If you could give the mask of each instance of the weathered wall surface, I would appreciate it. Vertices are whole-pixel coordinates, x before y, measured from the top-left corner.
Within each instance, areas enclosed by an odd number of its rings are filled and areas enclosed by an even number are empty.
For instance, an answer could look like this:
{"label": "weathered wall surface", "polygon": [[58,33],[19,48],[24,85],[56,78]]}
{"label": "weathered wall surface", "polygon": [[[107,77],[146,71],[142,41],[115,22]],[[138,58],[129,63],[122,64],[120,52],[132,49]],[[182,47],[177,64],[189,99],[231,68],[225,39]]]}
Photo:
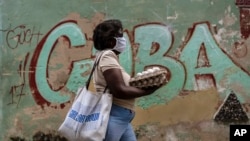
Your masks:
{"label": "weathered wall surface", "polygon": [[[35,0],[1,0],[0,5],[0,43],[1,47],[0,52],[0,140],[9,140],[13,136],[31,140],[32,136],[39,131],[46,133],[55,131],[63,120],[78,87],[84,84],[90,72],[94,56],[92,37],[92,31],[99,22],[106,19],[117,18],[122,21],[125,29],[124,34],[128,42],[128,50],[120,56],[120,60],[125,69],[132,75],[142,71],[145,67],[155,65],[163,67],[169,71],[170,81],[152,95],[138,99],[136,109],[137,115],[133,122],[139,140],[172,141],[229,140],[229,125],[215,122],[214,118],[220,111],[224,101],[231,92],[235,93],[244,111],[235,118],[240,118],[245,113],[249,118],[250,94],[250,60],[250,52],[250,41],[249,37],[250,31],[250,3],[246,0],[237,1],[231,0],[158,0],[154,1],[150,0],[76,0],[72,1],[64,0],[57,1],[45,0],[41,1]],[[225,112],[222,119],[226,119],[229,113]]]}

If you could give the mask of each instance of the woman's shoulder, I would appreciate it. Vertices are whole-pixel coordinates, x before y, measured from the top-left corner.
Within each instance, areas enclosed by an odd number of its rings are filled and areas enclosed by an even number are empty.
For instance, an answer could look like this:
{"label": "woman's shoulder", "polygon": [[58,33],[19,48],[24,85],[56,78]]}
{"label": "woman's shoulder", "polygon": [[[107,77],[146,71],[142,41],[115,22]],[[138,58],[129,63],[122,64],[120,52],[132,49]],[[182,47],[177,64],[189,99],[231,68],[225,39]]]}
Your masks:
{"label": "woman's shoulder", "polygon": [[109,49],[110,50],[104,50],[103,53],[107,55],[112,55],[116,56],[117,55],[113,52],[115,51],[113,51]]}
{"label": "woman's shoulder", "polygon": [[117,58],[117,55],[111,50],[105,50],[104,52],[103,50],[102,57],[106,57]]}

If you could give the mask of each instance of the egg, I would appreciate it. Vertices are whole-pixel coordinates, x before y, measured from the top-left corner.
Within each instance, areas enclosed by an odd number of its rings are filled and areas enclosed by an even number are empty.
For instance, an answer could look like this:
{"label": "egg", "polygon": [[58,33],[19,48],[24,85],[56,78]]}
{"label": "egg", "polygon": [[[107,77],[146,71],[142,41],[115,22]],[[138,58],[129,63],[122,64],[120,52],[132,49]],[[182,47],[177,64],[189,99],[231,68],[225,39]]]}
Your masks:
{"label": "egg", "polygon": [[141,73],[137,73],[136,76],[141,76],[143,74]]}
{"label": "egg", "polygon": [[160,70],[160,68],[158,67],[153,67],[153,70],[156,71]]}
{"label": "egg", "polygon": [[154,69],[148,69],[147,72],[152,73],[154,72]]}

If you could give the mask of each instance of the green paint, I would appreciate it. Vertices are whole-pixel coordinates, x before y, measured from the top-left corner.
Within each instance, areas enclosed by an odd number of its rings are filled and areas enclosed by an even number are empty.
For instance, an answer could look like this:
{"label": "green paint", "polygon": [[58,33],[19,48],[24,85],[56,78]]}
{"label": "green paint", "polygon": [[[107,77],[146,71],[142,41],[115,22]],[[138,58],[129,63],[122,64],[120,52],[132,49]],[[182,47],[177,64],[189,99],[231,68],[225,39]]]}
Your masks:
{"label": "green paint", "polygon": [[[164,55],[168,50],[169,52],[172,42],[172,37],[171,33],[166,26],[154,24],[148,24],[150,25],[141,26],[136,28],[135,31],[135,43],[139,43],[140,45],[139,50],[137,56],[139,60],[139,62],[135,62],[136,70],[136,72],[140,72],[143,71],[145,66],[152,65],[160,65],[166,67],[169,71],[170,69],[171,78],[167,85],[161,88],[155,92],[155,94],[145,97],[140,98],[139,102],[138,100],[138,105],[144,108],[147,108],[153,105],[158,104],[163,104],[170,100],[174,97],[179,94],[180,90],[181,91],[184,84],[185,73],[184,72],[184,68],[181,64],[181,63],[174,59],[170,57]],[[150,54],[151,47],[153,42],[159,43],[160,46],[158,51],[151,55]]]}
{"label": "green paint", "polygon": [[38,88],[39,91],[44,98],[50,102],[55,103],[62,103],[68,101],[70,97],[67,95],[60,95],[60,91],[53,91],[50,87],[47,81],[47,74],[46,76],[47,68],[47,64],[50,53],[54,44],[60,36],[67,36],[69,39],[72,46],[76,46],[83,45],[87,42],[86,41],[85,37],[81,31],[81,30],[76,24],[72,23],[67,23],[59,26],[54,29],[50,34],[45,42],[43,47],[40,53],[38,60],[36,72],[36,77],[35,77]]}
{"label": "green paint", "polygon": [[[2,0],[0,3],[0,26],[1,30],[0,35],[1,39],[0,58],[0,79],[1,85],[0,92],[0,141],[8,137],[10,133],[16,135],[31,137],[35,131],[41,128],[57,129],[58,124],[64,117],[53,118],[47,112],[47,108],[43,112],[48,116],[44,119],[31,120],[33,114],[28,115],[24,114],[24,110],[37,106],[29,88],[28,75],[28,68],[32,54],[36,48],[37,44],[51,29],[55,25],[73,13],[79,14],[81,19],[88,19],[95,24],[95,19],[91,20],[96,13],[105,13],[106,19],[117,18],[122,20],[125,29],[130,31],[134,30],[134,37],[129,38],[125,35],[128,40],[128,48],[133,43],[140,43],[140,48],[137,56],[140,62],[135,62],[135,67],[133,71],[132,64],[133,64],[130,49],[119,57],[122,64],[129,73],[142,71],[145,66],[153,64],[163,65],[169,69],[172,77],[169,83],[164,87],[159,90],[153,95],[139,99],[137,104],[143,108],[167,102],[177,95],[182,88],[188,89],[192,90],[194,86],[193,81],[193,75],[199,73],[213,73],[216,79],[216,83],[219,89],[230,89],[238,86],[242,87],[241,92],[234,92],[240,95],[242,101],[249,101],[249,76],[245,73],[237,66],[219,49],[206,25],[198,25],[193,35],[183,50],[180,60],[176,60],[171,57],[182,44],[184,38],[190,26],[197,22],[206,21],[217,26],[218,31],[222,28],[234,32],[240,33],[239,18],[239,9],[235,4],[235,0],[187,0],[183,1],[175,0],[159,0],[155,1],[145,0],[104,0],[76,0],[72,1],[64,0],[57,1],[45,0]],[[46,78],[46,71],[49,54],[52,49],[52,45],[58,37],[64,34],[68,36],[72,37],[71,41],[82,45],[86,42],[77,24],[67,28],[66,24],[53,31],[46,42],[40,55],[38,63],[37,82],[42,95],[48,100],[52,102],[60,102],[67,101],[68,96],[61,96],[60,91],[56,92],[49,87]],[[72,71],[65,87],[71,92],[75,92],[78,86],[83,85],[88,75],[88,71],[93,63],[91,59],[74,62]],[[27,25],[31,30],[34,26],[36,32],[42,33],[41,38],[33,38],[29,43],[19,44],[18,48],[12,49],[8,46],[6,40],[14,46],[17,42],[16,38],[7,38],[7,32],[21,25]],[[12,98],[10,91],[12,87],[23,83],[23,79],[19,74],[18,70],[21,63],[23,65],[26,53],[30,53],[26,68],[24,68],[26,81],[24,84],[24,95],[17,104],[19,97],[18,98],[19,91],[13,94],[16,103],[8,105]],[[212,66],[209,68],[195,68],[198,50],[202,42],[204,42]],[[225,18],[226,14],[230,16],[234,16],[238,19],[231,25],[226,26],[218,22]],[[158,42],[161,46],[159,51],[151,56],[149,56],[149,51],[152,41]],[[230,41],[228,45],[241,38],[237,36],[228,36],[221,39],[225,41]],[[169,29],[153,24],[145,25],[152,22],[164,23]],[[23,126],[20,130],[16,125],[16,118],[19,117],[19,123]],[[229,51],[232,46],[225,46]],[[136,27],[142,24],[143,24],[146,26]],[[162,55],[167,52],[167,56]],[[247,67],[249,72],[250,67],[246,66]],[[187,74],[184,73],[186,68]],[[82,27],[81,23],[77,23]],[[62,112],[58,109],[58,113]],[[39,122],[44,123],[38,125]]]}
{"label": "green paint", "polygon": [[[249,75],[242,70],[235,64],[232,61],[222,50],[215,41],[211,33],[207,24],[203,23],[204,24],[199,24],[195,26],[191,37],[188,42],[183,48],[181,54],[180,59],[184,64],[187,74],[187,80],[184,89],[189,90],[194,90],[196,86],[194,82],[195,81],[194,74],[213,74],[216,81],[217,89],[225,88],[226,92],[228,92],[228,90],[232,90],[239,94],[241,101],[248,99],[250,95],[249,89],[250,85],[250,80]],[[203,42],[206,50],[207,57],[211,66],[205,67],[197,68],[197,60],[199,53],[200,47]],[[237,89],[232,85],[240,85],[242,88]],[[223,84],[225,80],[231,82]],[[243,95],[248,96],[243,99]]]}
{"label": "green paint", "polygon": [[127,73],[132,74],[133,69],[132,66],[132,62],[133,58],[132,53],[131,40],[130,42],[129,37],[127,33],[123,33],[125,34],[123,35],[126,39],[127,48],[123,53],[119,55],[119,59],[120,63],[127,72]]}
{"label": "green paint", "polygon": [[[81,86],[85,86],[86,83],[85,83],[87,80],[91,70],[94,62],[93,59],[89,59],[85,60],[74,62],[73,67],[73,69],[70,75],[70,77],[68,81],[67,82],[66,86],[69,91],[73,92],[77,92],[78,88]],[[87,72],[89,73],[86,73]]]}

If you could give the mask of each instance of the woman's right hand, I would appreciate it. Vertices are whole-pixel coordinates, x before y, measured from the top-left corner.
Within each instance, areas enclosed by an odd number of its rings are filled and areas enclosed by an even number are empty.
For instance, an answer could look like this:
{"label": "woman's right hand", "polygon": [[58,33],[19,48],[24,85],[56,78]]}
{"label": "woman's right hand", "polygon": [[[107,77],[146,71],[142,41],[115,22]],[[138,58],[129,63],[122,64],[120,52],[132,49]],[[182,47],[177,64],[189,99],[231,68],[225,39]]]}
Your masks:
{"label": "woman's right hand", "polygon": [[142,89],[131,86],[129,86],[125,85],[122,75],[121,70],[119,69],[115,69],[115,68],[113,69],[109,69],[103,72],[104,77],[106,82],[107,82],[108,87],[111,93],[114,97],[122,99],[128,99],[140,97],[152,94],[153,93],[162,86],[157,86],[148,88],[146,89]]}
{"label": "woman's right hand", "polygon": [[157,86],[153,86],[145,88],[143,88],[141,89],[146,91],[147,94],[148,92],[148,95],[152,94],[157,90],[163,86],[161,85]]}

